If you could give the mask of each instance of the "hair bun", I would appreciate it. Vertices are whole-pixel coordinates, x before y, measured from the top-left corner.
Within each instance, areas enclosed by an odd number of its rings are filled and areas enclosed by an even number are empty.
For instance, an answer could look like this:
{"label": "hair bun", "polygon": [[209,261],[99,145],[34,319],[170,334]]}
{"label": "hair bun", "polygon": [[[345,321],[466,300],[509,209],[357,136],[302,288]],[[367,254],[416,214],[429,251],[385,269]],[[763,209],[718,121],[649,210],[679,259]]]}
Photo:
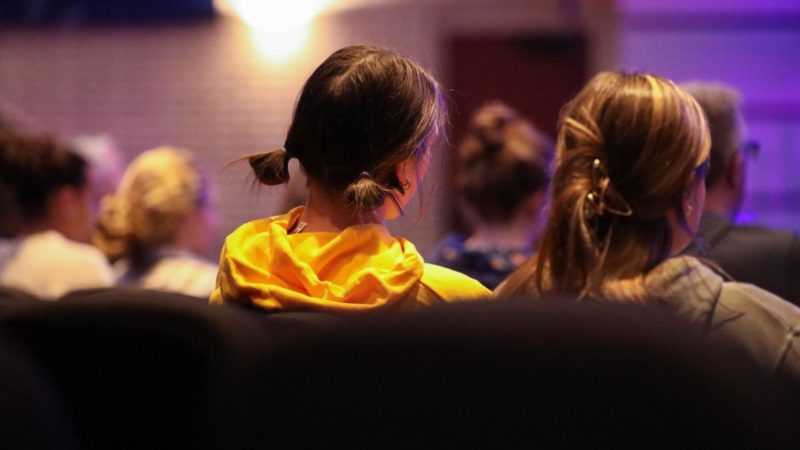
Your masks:
{"label": "hair bun", "polygon": [[102,199],[100,207],[100,215],[97,227],[97,233],[93,238],[93,244],[101,250],[112,263],[129,253],[134,246],[136,239],[133,232],[130,216],[130,203],[124,198],[117,194],[113,194]]}
{"label": "hair bun", "polygon": [[344,192],[345,200],[348,207],[356,211],[363,212],[373,211],[381,206],[389,193],[387,189],[383,187],[378,183],[366,172],[362,172],[358,179],[346,187]]}
{"label": "hair bun", "polygon": [[505,104],[499,101],[494,101],[484,105],[473,118],[470,125],[470,132],[479,140],[484,152],[489,153],[493,153],[499,151],[504,146],[504,129],[511,123],[519,119],[515,111]]}
{"label": "hair bun", "polygon": [[259,182],[270,186],[288,183],[290,178],[288,164],[290,157],[285,148],[281,148],[269,152],[252,155],[247,158],[255,176]]}

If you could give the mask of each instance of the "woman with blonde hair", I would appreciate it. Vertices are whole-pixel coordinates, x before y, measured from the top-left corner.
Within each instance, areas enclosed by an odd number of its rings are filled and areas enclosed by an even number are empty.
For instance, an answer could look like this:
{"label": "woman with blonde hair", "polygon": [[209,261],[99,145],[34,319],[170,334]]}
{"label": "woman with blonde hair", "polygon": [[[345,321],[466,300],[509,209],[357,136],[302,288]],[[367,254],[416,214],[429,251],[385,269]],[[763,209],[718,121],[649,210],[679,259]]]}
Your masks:
{"label": "woman with blonde hair", "polygon": [[207,254],[213,235],[216,220],[211,201],[209,181],[189,150],[167,147],[160,147],[142,153],[126,169],[116,193],[104,199],[95,244],[102,249],[113,263],[118,275],[117,284],[139,286],[144,288],[176,292],[199,297],[208,297],[214,289],[217,267],[199,256]]}
{"label": "woman with blonde hair", "polygon": [[439,83],[419,65],[388,50],[377,47],[360,45],[341,48],[326,59],[310,76],[300,94],[283,148],[250,156],[248,160],[258,181],[269,186],[289,181],[289,160],[296,158],[308,178],[306,204],[283,215],[248,222],[227,237],[221,258],[218,285],[211,302],[244,304],[269,311],[303,309],[340,313],[398,310],[488,295],[489,291],[471,278],[425,262],[410,241],[391,235],[384,222],[398,217],[418,190],[433,147],[446,122],[446,108]]}
{"label": "woman with blonde hair", "polygon": [[664,304],[713,335],[736,344],[768,370],[800,381],[800,352],[796,330],[800,329],[800,310],[772,294],[751,285],[728,281],[696,258],[679,255],[695,236],[703,206],[710,145],[709,129],[698,103],[687,93],[667,79],[651,75],[604,72],[594,77],[563,110],[560,122],[549,218],[537,254],[507,279],[495,294],[503,296],[522,295]]}

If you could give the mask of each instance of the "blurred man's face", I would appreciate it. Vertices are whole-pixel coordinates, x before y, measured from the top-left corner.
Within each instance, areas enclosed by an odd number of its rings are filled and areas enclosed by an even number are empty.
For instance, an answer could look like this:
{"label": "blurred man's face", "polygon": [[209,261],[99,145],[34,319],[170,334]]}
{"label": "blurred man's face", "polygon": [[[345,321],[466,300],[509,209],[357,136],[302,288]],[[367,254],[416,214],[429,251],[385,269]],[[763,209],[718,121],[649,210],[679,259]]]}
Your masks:
{"label": "blurred man's face", "polygon": [[749,141],[749,133],[741,111],[737,112],[737,126],[734,132],[734,138],[737,148],[732,157],[738,161],[731,161],[731,163],[736,163],[739,169],[735,176],[739,181],[735,186],[735,215],[739,211],[743,202],[747,183],[747,164],[748,156],[746,146]]}
{"label": "blurred man's face", "polygon": [[89,242],[95,227],[95,223],[97,212],[97,205],[92,192],[92,182],[88,179],[86,185],[78,189],[70,186],[62,187],[54,196],[50,204],[50,210],[48,214],[52,228],[56,230],[70,240],[82,242]]}

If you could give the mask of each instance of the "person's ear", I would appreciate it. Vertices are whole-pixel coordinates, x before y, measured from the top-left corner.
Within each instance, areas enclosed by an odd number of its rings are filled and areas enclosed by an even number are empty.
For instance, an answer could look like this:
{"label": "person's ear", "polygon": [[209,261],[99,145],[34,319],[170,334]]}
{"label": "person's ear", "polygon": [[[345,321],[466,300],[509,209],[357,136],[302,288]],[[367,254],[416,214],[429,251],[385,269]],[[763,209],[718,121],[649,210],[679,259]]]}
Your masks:
{"label": "person's ear", "polygon": [[725,181],[728,186],[734,190],[738,191],[742,189],[744,185],[746,176],[745,171],[745,159],[738,151],[731,156],[725,175]]}
{"label": "person's ear", "polygon": [[402,188],[402,193],[396,189],[395,199],[397,203],[390,200],[385,202],[380,209],[380,214],[387,220],[392,220],[396,218],[400,215],[402,210],[416,193],[418,186],[418,163],[413,158],[400,162],[395,167],[395,174]]}
{"label": "person's ear", "polygon": [[395,173],[400,184],[403,189],[403,195],[408,195],[410,189],[416,185],[416,179],[418,175],[417,170],[417,162],[412,158],[398,163],[395,167]]}

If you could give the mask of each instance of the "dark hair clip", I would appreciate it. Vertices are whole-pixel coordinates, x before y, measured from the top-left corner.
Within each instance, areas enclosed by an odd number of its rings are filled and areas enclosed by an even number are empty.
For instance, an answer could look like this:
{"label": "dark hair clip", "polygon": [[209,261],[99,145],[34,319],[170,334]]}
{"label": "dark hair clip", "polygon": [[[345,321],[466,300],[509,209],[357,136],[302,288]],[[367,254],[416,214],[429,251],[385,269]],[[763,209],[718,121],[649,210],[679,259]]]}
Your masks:
{"label": "dark hair clip", "polygon": [[585,211],[592,216],[596,215],[603,216],[605,212],[619,216],[628,217],[633,214],[633,210],[625,200],[620,195],[616,195],[616,205],[612,205],[606,200],[611,200],[607,195],[611,185],[609,176],[600,159],[596,158],[592,161],[592,189],[586,196],[588,202],[587,207],[591,205],[594,211]]}

